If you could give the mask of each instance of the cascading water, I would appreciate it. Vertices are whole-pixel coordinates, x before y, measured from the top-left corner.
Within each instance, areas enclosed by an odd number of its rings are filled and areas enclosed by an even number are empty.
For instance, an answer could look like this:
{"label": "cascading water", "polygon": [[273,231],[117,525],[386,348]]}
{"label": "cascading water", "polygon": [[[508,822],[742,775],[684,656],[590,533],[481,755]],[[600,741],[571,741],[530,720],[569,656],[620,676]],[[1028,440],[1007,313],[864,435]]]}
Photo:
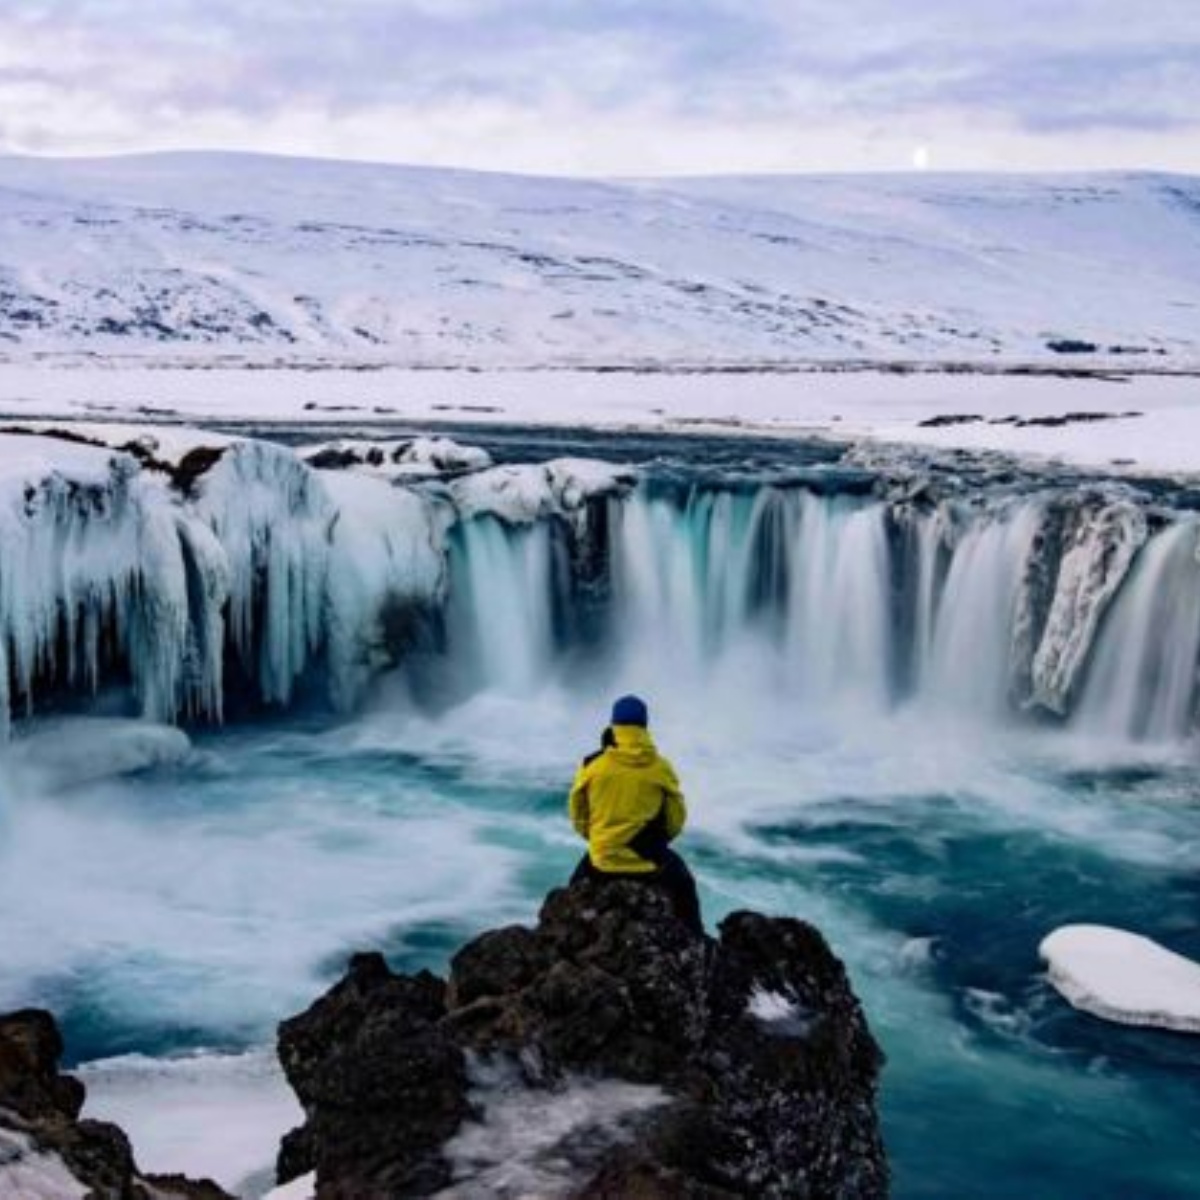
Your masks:
{"label": "cascading water", "polygon": [[[1194,728],[1200,631],[1200,567],[1196,517],[1180,514],[1131,551],[1126,541],[1063,535],[1062,496],[998,499],[993,506],[902,510],[881,500],[765,485],[746,489],[654,489],[606,502],[605,582],[599,592],[609,628],[601,669],[659,692],[704,685],[735,660],[751,661],[772,702],[825,711],[849,708],[862,715],[912,706],[931,715],[994,722],[1031,710],[1057,720],[1057,702],[1038,703],[1038,664],[1054,663],[1056,687],[1076,729],[1122,738],[1180,739]],[[461,526],[451,574],[451,658],[476,689],[525,688],[554,677],[556,657],[572,650],[569,632],[555,643],[552,614],[564,604],[565,573],[551,569],[553,531],[546,527],[510,528],[489,517]]]}
{"label": "cascading water", "polygon": [[1103,735],[1173,742],[1187,737],[1194,729],[1200,647],[1200,521],[1186,520],[1168,527],[1154,537],[1141,554],[1126,585],[1109,615],[1076,715],[1077,724]]}

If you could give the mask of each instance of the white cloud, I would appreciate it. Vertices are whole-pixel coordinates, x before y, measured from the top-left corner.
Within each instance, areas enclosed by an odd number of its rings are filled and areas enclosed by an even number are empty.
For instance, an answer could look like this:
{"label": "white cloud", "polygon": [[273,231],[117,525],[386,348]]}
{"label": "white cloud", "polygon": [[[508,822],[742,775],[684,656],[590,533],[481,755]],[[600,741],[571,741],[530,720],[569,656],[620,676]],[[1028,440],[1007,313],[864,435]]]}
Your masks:
{"label": "white cloud", "polygon": [[335,5],[309,0],[161,0],[153,6],[122,0],[14,0],[0,14],[0,148],[16,151],[79,153],[206,146],[575,173],[904,168],[911,165],[914,145],[926,145],[938,168],[1153,167],[1200,171],[1200,8],[1190,0],[1159,0],[1149,8],[1114,0],[936,0],[918,7],[898,0],[763,0],[753,5],[724,0],[345,0]]}

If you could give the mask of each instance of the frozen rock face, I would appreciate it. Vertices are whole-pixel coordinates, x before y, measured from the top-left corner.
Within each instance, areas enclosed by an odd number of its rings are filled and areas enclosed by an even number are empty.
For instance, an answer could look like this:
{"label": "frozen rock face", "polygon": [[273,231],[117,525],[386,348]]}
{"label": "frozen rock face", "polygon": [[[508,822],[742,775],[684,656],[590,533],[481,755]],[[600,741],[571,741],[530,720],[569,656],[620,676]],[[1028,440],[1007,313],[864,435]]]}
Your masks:
{"label": "frozen rock face", "polygon": [[308,467],[286,448],[261,442],[218,439],[213,447],[175,435],[169,462],[79,442],[73,430],[70,441],[48,436],[0,435],[0,540],[5,550],[0,576],[0,723],[5,733],[13,707],[31,711],[38,695],[60,688],[87,692],[124,668],[144,718],[167,723],[183,716],[221,719],[226,693],[227,648],[256,696],[267,704],[287,705],[306,670],[324,664],[330,698],[339,709],[354,704],[373,672],[397,653],[387,642],[397,611],[436,604],[444,583],[444,531],[448,522],[438,501],[373,480],[335,481]]}
{"label": "frozen rock face", "polygon": [[781,702],[853,705],[878,713],[909,703],[976,720],[1069,719],[1121,738],[1175,740],[1191,735],[1200,711],[1200,570],[1194,496],[1155,480],[1136,487],[1024,468],[999,457],[848,453],[834,468],[783,484],[651,474],[643,488],[630,467],[576,458],[493,467],[483,452],[435,439],[326,446],[309,459],[271,442],[223,438],[208,446],[199,430],[149,434],[71,426],[67,439],[0,435],[0,737],[12,712],[28,716],[48,696],[86,694],[115,679],[127,685],[143,718],[167,723],[316,698],[351,711],[376,676],[421,648],[413,663],[459,690],[525,689],[548,681],[576,651],[598,659],[630,653],[638,638],[654,669],[675,680],[681,656],[701,680],[726,654],[767,649],[778,665]]}
{"label": "frozen rock face", "polygon": [[198,637],[204,623],[192,621],[194,598],[206,595],[218,611],[225,598],[224,572],[211,554],[210,539],[170,497],[161,481],[142,472],[132,456],[44,439],[4,436],[0,438],[0,539],[4,549],[4,567],[0,574],[0,719],[6,726],[12,706],[32,707],[35,685],[58,684],[74,689],[95,688],[114,662],[125,662],[145,716],[169,720],[192,701],[201,704],[216,688],[220,657]]}
{"label": "frozen rock face", "polygon": [[1126,499],[1099,499],[1074,506],[1063,523],[1057,578],[1039,644],[1031,663],[1031,701],[1059,714],[1066,712],[1103,616],[1125,578],[1138,551],[1147,540],[1148,526],[1145,510]]}
{"label": "frozen rock face", "polygon": [[535,466],[492,468],[487,453],[440,439],[323,448],[309,460],[351,469],[315,469],[286,447],[254,440],[216,437],[210,446],[199,430],[135,437],[135,429],[43,428],[27,435],[0,435],[0,542],[6,550],[0,573],[0,736],[14,707],[32,713],[37,697],[55,690],[94,691],[109,677],[127,670],[142,715],[146,720],[221,719],[231,687],[267,705],[286,706],[315,673],[336,710],[350,710],[379,671],[395,663],[445,597],[448,529],[456,522],[491,516],[512,527],[555,518],[566,521],[574,547],[584,547],[595,501],[629,490],[635,476],[627,469],[571,458]]}
{"label": "frozen rock face", "polygon": [[675,919],[663,897],[639,884],[585,884],[549,894],[536,928],[510,927],[488,932],[458,952],[446,984],[430,975],[394,976],[378,955],[357,956],[343,980],[306,1012],[280,1025],[279,1056],[309,1120],[285,1140],[279,1163],[282,1181],[314,1171],[320,1200],[379,1195],[516,1196],[535,1179],[538,1196],[759,1197],[880,1197],[887,1193],[887,1170],[874,1106],[881,1057],[842,967],[816,930],[800,921],[736,912],[722,923],[719,940],[695,937]]}
{"label": "frozen rock face", "polygon": [[212,1181],[194,1181],[175,1176],[145,1176],[139,1172],[128,1139],[116,1125],[78,1118],[85,1099],[85,1086],[72,1076],[60,1074],[57,1065],[63,1050],[61,1036],[51,1015],[41,1010],[25,1010],[0,1017],[0,1195],[8,1197],[102,1197],[109,1200],[232,1200]]}

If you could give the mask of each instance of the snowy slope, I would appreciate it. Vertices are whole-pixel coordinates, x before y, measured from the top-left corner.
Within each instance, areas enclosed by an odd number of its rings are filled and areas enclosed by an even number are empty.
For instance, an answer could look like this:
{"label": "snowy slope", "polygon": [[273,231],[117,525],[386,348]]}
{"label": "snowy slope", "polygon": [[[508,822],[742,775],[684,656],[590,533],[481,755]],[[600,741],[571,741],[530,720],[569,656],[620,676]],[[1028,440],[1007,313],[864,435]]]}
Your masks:
{"label": "snowy slope", "polygon": [[[185,154],[97,160],[0,159],[0,352],[19,359],[33,352],[249,359],[256,362],[332,360],[463,366],[761,363],[811,361],[1029,361],[1175,367],[1200,364],[1200,180],[1162,175],[779,177],[620,182],[577,181],[247,156]],[[1051,349],[1051,343],[1095,345],[1095,353]]]}

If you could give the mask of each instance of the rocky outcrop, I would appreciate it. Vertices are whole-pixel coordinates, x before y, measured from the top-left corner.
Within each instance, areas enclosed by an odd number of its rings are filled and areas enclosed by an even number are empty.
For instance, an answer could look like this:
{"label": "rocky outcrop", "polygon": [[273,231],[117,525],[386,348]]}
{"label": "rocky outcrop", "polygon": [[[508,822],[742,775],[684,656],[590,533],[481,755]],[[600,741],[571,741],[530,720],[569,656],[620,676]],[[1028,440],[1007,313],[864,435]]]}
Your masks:
{"label": "rocky outcrop", "polygon": [[367,1200],[424,1195],[697,1198],[736,1196],[873,1198],[886,1195],[888,1175],[874,1103],[881,1057],[842,967],[817,930],[803,922],[739,911],[721,923],[719,939],[697,938],[675,919],[662,896],[636,883],[586,883],[549,894],[536,928],[508,927],[484,934],[456,954],[446,983],[429,974],[393,975],[379,955],[356,955],[345,978],[309,1009],[279,1027],[279,1058],[307,1113],[307,1123],[286,1138],[279,1164],[282,1182],[315,1169],[319,1200]]}
{"label": "rocky outcrop", "polygon": [[80,1118],[86,1094],[82,1082],[57,1070],[64,1044],[52,1015],[32,1008],[0,1017],[0,1196],[58,1196],[102,1200],[229,1200],[227,1193],[210,1181],[195,1181],[176,1176],[152,1176],[139,1173],[128,1138],[115,1124]]}

